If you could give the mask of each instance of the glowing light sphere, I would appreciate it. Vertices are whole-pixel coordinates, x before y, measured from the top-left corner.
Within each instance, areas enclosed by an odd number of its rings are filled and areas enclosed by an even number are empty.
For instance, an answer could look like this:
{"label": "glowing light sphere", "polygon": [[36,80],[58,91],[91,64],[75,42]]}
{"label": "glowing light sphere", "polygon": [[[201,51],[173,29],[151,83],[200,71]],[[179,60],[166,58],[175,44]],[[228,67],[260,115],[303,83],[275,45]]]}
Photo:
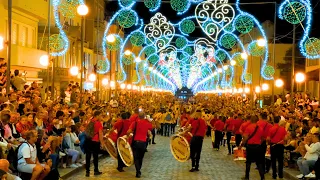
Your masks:
{"label": "glowing light sphere", "polygon": [[239,88],[238,91],[238,93],[243,93],[243,88]]}
{"label": "glowing light sphere", "polygon": [[227,56],[223,51],[219,50],[215,52],[215,56],[218,60],[222,61],[226,59]]}
{"label": "glowing light sphere", "polygon": [[192,48],[188,46],[189,47],[187,47],[183,50],[190,55],[194,54],[193,53],[193,49]]}
{"label": "glowing light sphere", "polygon": [[156,52],[156,50],[154,46],[149,46],[144,49],[144,54],[145,52],[146,56],[148,56]]}
{"label": "glowing light sphere", "polygon": [[137,57],[135,60],[136,63],[140,63],[142,61],[140,57]]}
{"label": "glowing light sphere", "polygon": [[269,65],[267,65],[264,70],[264,74],[269,77],[271,77],[275,74],[275,70],[273,66]]}
{"label": "glowing light sphere", "polygon": [[254,23],[251,17],[250,17],[246,15],[239,15],[235,21],[235,27],[237,31],[243,34],[245,34],[249,32],[253,29],[254,25]]}
{"label": "glowing light sphere", "polygon": [[228,70],[228,65],[224,65],[223,68],[224,70]]}
{"label": "glowing light sphere", "polygon": [[87,6],[83,4],[81,6],[80,4],[77,8],[77,12],[80,16],[84,16],[88,14],[89,10]]}
{"label": "glowing light sphere", "polygon": [[107,78],[103,78],[102,81],[102,85],[104,86],[108,85],[109,81]]}
{"label": "glowing light sphere", "polygon": [[275,82],[276,87],[282,87],[284,84],[283,80],[281,79],[277,79]]}
{"label": "glowing light sphere", "polygon": [[244,90],[245,93],[249,93],[250,92],[250,88],[246,87]]}
{"label": "glowing light sphere", "polygon": [[121,38],[117,36],[113,36],[115,37],[115,40],[113,41],[107,41],[107,49],[111,51],[116,51],[120,49],[121,43]]}
{"label": "glowing light sphere", "polygon": [[131,5],[134,1],[135,0],[120,0],[119,2],[123,7],[127,7]]}
{"label": "glowing light sphere", "polygon": [[263,83],[265,84],[262,84],[262,90],[265,91],[269,89],[269,85],[267,83]]}
{"label": "glowing light sphere", "polygon": [[160,5],[161,4],[161,0],[144,0],[144,4],[148,9],[153,10],[157,9]]}
{"label": "glowing light sphere", "polygon": [[235,46],[236,42],[237,42],[235,37],[233,35],[229,34],[224,34],[221,38],[221,40],[220,41],[222,46],[227,49],[230,49]]}
{"label": "glowing light sphere", "polygon": [[311,37],[313,38],[308,38],[305,43],[304,45],[307,53],[310,56],[315,56],[320,54],[320,40],[317,38]]}
{"label": "glowing light sphere", "polygon": [[261,47],[266,45],[266,40],[262,38],[261,38],[257,40],[257,45]]}
{"label": "glowing light sphere", "polygon": [[1,35],[0,37],[0,49],[1,51],[4,47],[4,39]]}
{"label": "glowing light sphere", "polygon": [[236,65],[236,61],[235,60],[231,60],[230,63],[231,66],[235,66]]}
{"label": "glowing light sphere", "polygon": [[67,1],[63,1],[59,6],[59,11],[60,11],[62,16],[66,18],[70,18],[71,19],[75,17],[77,13],[77,6],[79,5],[79,1],[77,0],[69,0]]}
{"label": "glowing light sphere", "polygon": [[195,24],[192,20],[186,19],[184,20],[180,23],[180,28],[183,33],[188,34],[192,33],[195,29]]}
{"label": "glowing light sphere", "polygon": [[120,84],[120,88],[123,89],[125,89],[126,85],[124,84]]}
{"label": "glowing light sphere", "polygon": [[122,61],[125,65],[129,65],[133,63],[135,57],[134,56],[131,52],[129,55],[127,55],[125,54],[122,59]]}
{"label": "glowing light sphere", "polygon": [[76,66],[74,66],[70,68],[69,71],[72,76],[77,76],[79,73],[79,68]]}
{"label": "glowing light sphere", "polygon": [[97,63],[97,72],[101,74],[103,74],[107,72],[108,66],[107,60],[98,60]]}
{"label": "glowing light sphere", "polygon": [[93,73],[88,76],[89,81],[93,82],[96,81],[96,74],[93,74]]}
{"label": "glowing light sphere", "polygon": [[138,17],[137,17],[136,13],[132,10],[122,10],[121,12],[120,10],[119,16],[118,14],[117,20],[120,26],[124,28],[129,28],[133,26],[136,22]]}
{"label": "glowing light sphere", "polygon": [[244,53],[241,53],[241,58],[243,59],[247,59],[248,58],[248,54],[246,52],[242,52]]}
{"label": "glowing light sphere", "polygon": [[183,12],[187,10],[189,6],[188,3],[189,5],[189,0],[170,0],[170,2],[172,9],[178,12]]}
{"label": "glowing light sphere", "polygon": [[140,46],[144,44],[145,40],[145,35],[140,31],[136,31],[138,32],[135,32],[131,35],[130,40],[131,43],[135,46]]}
{"label": "glowing light sphere", "polygon": [[48,55],[42,55],[39,60],[39,62],[42,66],[47,67],[49,64],[49,59]]}
{"label": "glowing light sphere", "polygon": [[252,74],[250,73],[246,73],[244,76],[244,80],[248,82],[251,82],[252,80]]}
{"label": "glowing light sphere", "polygon": [[115,42],[116,39],[114,35],[112,34],[111,34],[107,36],[107,41],[111,43]]}
{"label": "glowing light sphere", "polygon": [[129,50],[127,50],[123,53],[127,56],[129,56],[132,52]]}
{"label": "glowing light sphere", "polygon": [[301,83],[305,81],[305,77],[306,78],[304,73],[296,73],[295,78],[295,79],[297,83]]}
{"label": "glowing light sphere", "polygon": [[283,10],[283,15],[285,20],[290,23],[293,24],[298,24],[304,20],[306,16],[306,12],[307,12],[305,5],[300,2],[296,1],[291,2],[287,1],[289,2]]}
{"label": "glowing light sphere", "polygon": [[186,38],[180,37],[177,38],[175,44],[176,42],[176,47],[179,49],[183,49],[187,44],[188,43]]}
{"label": "glowing light sphere", "polygon": [[51,52],[59,52],[63,50],[65,45],[65,41],[64,41],[62,36],[59,34],[54,34],[50,36],[49,39],[49,47]]}
{"label": "glowing light sphere", "polygon": [[249,53],[253,56],[258,57],[262,56],[265,52],[265,46],[259,46],[257,41],[254,41],[250,43],[248,47],[248,49]]}
{"label": "glowing light sphere", "polygon": [[241,56],[241,53],[236,54],[233,58],[235,60],[237,65],[239,66],[243,66],[245,61],[244,60]]}
{"label": "glowing light sphere", "polygon": [[153,66],[156,62],[157,64],[157,62],[159,59],[160,58],[156,55],[155,54],[151,55],[149,58],[148,56],[148,60]]}
{"label": "glowing light sphere", "polygon": [[255,88],[255,92],[258,93],[262,92],[261,91],[261,90],[260,86],[256,86]]}

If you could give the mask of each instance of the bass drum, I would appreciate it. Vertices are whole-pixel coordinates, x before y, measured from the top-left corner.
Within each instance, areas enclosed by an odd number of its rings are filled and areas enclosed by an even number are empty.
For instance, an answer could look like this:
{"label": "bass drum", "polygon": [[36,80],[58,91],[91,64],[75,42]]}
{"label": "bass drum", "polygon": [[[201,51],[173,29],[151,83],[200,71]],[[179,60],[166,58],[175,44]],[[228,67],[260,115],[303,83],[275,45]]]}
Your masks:
{"label": "bass drum", "polygon": [[121,158],[125,165],[129,167],[130,166],[134,163],[134,161],[133,152],[130,144],[127,140],[127,139],[123,137],[119,137],[117,141],[117,146],[119,154]]}
{"label": "bass drum", "polygon": [[181,135],[177,134],[171,137],[170,146],[171,152],[175,159],[180,162],[186,162],[190,157],[190,145],[191,137],[189,142],[185,137]]}
{"label": "bass drum", "polygon": [[111,140],[113,139],[109,137],[104,137],[105,147],[105,148],[112,158],[117,159],[117,157],[118,155],[115,141]]}

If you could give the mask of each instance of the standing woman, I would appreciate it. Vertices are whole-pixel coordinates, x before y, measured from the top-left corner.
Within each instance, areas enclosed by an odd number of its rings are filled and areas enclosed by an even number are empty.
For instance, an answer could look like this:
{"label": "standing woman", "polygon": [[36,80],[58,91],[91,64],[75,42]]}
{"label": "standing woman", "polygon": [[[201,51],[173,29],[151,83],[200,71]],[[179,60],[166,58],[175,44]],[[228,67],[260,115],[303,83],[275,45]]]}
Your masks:
{"label": "standing woman", "polygon": [[190,171],[190,172],[199,171],[199,164],[202,147],[203,141],[207,128],[206,122],[201,117],[201,110],[197,110],[194,116],[194,121],[192,121],[191,126],[191,132],[193,136],[191,140],[190,147],[190,157],[192,161],[192,168]]}

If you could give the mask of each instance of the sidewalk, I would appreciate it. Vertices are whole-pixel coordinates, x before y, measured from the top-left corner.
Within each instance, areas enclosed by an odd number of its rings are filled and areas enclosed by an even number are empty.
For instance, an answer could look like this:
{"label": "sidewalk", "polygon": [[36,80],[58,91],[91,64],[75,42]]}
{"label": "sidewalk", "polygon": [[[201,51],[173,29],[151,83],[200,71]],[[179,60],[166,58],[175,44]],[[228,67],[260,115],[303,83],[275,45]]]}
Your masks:
{"label": "sidewalk", "polygon": [[300,174],[301,174],[297,169],[291,168],[284,168],[284,177],[291,180],[291,179],[294,180],[299,179],[295,177]]}

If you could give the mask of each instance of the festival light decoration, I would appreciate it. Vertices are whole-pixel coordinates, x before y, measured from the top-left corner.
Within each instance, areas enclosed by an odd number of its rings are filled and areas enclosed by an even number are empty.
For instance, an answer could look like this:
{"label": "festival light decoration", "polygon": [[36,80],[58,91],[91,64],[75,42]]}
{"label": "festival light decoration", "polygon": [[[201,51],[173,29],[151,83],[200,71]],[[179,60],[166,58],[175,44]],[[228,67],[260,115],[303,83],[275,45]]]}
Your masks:
{"label": "festival light decoration", "polygon": [[115,51],[119,50],[122,43],[122,38],[121,40],[120,36],[112,34],[110,35],[108,35],[107,41],[106,45],[108,46],[106,48],[111,51]]}
{"label": "festival light decoration", "polygon": [[227,49],[229,49],[233,48],[236,44],[236,42],[237,42],[235,37],[230,34],[226,34],[222,35],[222,36],[220,40],[220,45]]}
{"label": "festival light decoration", "polygon": [[109,80],[107,78],[103,78],[102,80],[102,84],[103,86],[107,86],[109,82]]}
{"label": "festival light decoration", "polygon": [[130,42],[135,46],[140,46],[144,44],[145,42],[145,37],[143,33],[144,32],[138,31],[134,33],[133,33],[130,38]]}
{"label": "festival light decoration", "polygon": [[281,79],[277,79],[275,82],[276,87],[278,87],[278,88],[283,86],[284,84],[283,80]]}
{"label": "festival light decoration", "polygon": [[125,9],[120,11],[118,17],[117,16],[117,21],[121,27],[125,28],[129,28],[133,26],[138,24],[138,16],[136,12],[132,10],[129,10]]}
{"label": "festival light decoration", "polygon": [[135,2],[135,0],[118,0],[119,6],[122,8],[128,7],[132,6]]}
{"label": "festival light decoration", "polygon": [[251,17],[244,15],[240,15],[238,16],[237,17],[235,21],[234,20],[236,30],[241,33],[244,34],[248,33],[253,29],[254,25],[254,24]]}
{"label": "festival light decoration", "polygon": [[262,89],[264,91],[268,90],[269,89],[269,85],[267,83],[263,83],[262,86],[261,90]]}
{"label": "festival light decoration", "polygon": [[189,8],[191,4],[190,0],[170,0],[170,4],[173,10],[177,11],[178,13],[178,15],[180,15],[186,12]]}
{"label": "festival light decoration", "polygon": [[49,64],[49,59],[48,55],[42,55],[39,60],[39,62],[42,66],[47,67]]}
{"label": "festival light decoration", "polygon": [[160,8],[161,4],[161,0],[144,0],[144,2],[145,6],[150,10],[148,11],[152,12],[156,11]]}
{"label": "festival light decoration", "polygon": [[77,0],[62,0],[60,3],[59,7],[59,11],[60,11],[62,16],[66,18],[70,18],[71,19],[75,17],[77,13],[77,6],[79,5],[79,1]]}
{"label": "festival light decoration", "polygon": [[179,49],[183,49],[185,46],[186,48],[186,46],[188,43],[187,39],[182,37],[179,37],[177,38],[175,43],[177,48]]}
{"label": "festival light decoration", "polygon": [[248,51],[250,54],[251,55],[257,57],[263,56],[265,52],[265,46],[259,46],[258,41],[252,41],[248,46]]}

